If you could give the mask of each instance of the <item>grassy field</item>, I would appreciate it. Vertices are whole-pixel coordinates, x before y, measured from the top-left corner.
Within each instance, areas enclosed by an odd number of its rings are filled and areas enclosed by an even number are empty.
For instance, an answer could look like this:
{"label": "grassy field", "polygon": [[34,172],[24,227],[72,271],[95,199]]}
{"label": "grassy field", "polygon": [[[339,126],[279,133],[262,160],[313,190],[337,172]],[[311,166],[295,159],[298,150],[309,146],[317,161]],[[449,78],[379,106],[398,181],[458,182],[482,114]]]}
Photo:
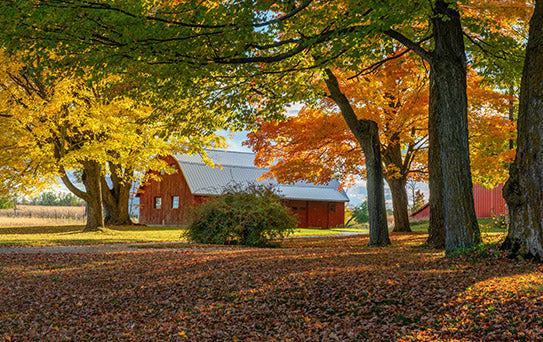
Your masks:
{"label": "grassy field", "polygon": [[[99,232],[82,232],[84,225],[63,225],[59,222],[46,219],[36,219],[20,218],[14,223],[8,220],[0,221],[0,246],[35,246],[58,245],[77,245],[121,243],[156,242],[167,242],[182,241],[183,227],[159,227],[137,226],[126,226],[107,228]],[[344,231],[355,232],[367,232],[366,230],[354,229],[334,229],[330,230],[314,229],[296,229],[293,236],[302,236],[337,235]]]}
{"label": "grassy field", "polygon": [[[83,233],[83,226],[81,221],[75,221],[68,219],[58,219],[7,217],[0,217],[0,246],[34,246],[57,245],[78,245],[120,243],[156,242],[167,242],[182,241],[183,227],[158,227],[136,226],[116,227],[104,229],[103,231]],[[368,233],[367,228],[339,228],[327,230],[319,229],[301,229],[297,228],[292,236],[307,236],[338,235],[344,232]],[[497,234],[501,236],[506,231],[492,224],[492,219],[479,219],[480,229],[483,234]],[[414,232],[427,232],[428,221],[411,222],[411,227]]]}
{"label": "grassy field", "polygon": [[[478,220],[480,229],[482,233],[505,233],[507,229],[498,226],[493,223],[493,218],[479,218]],[[417,221],[415,222],[411,222],[410,226],[411,226],[412,231],[417,232],[427,232],[429,223],[428,221]]]}

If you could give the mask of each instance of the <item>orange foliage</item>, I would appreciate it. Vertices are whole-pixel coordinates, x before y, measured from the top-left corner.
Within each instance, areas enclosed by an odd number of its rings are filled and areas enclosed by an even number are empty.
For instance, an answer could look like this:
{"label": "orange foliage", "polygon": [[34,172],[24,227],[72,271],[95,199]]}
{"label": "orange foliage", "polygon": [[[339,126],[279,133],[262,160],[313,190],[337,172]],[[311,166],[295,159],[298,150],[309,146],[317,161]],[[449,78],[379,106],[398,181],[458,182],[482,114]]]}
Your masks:
{"label": "orange foliage", "polygon": [[[332,100],[326,98],[316,108],[304,106],[296,116],[289,117],[284,121],[258,122],[258,130],[249,134],[246,142],[256,153],[256,165],[270,169],[266,177],[274,177],[283,182],[292,182],[304,180],[320,183],[327,183],[333,178],[340,180],[343,185],[352,185],[357,177],[365,177],[364,158],[360,146],[348,128]],[[337,72],[343,93],[348,97],[358,118],[377,122],[380,130],[381,148],[387,178],[409,177],[420,181],[425,179],[427,163],[426,143],[428,107],[428,90],[425,68],[411,59],[397,59],[388,63],[377,72],[350,80],[347,75]],[[468,77],[470,151],[473,181],[490,187],[505,182],[508,175],[507,168],[514,158],[514,150],[509,150],[509,140],[515,139],[516,125],[507,118],[509,110],[515,99],[485,85],[481,76],[470,70]]]}
{"label": "orange foliage", "polygon": [[[270,174],[284,182],[293,182],[299,180],[307,180],[317,183],[325,183],[334,178],[339,179],[343,185],[352,184],[357,177],[364,176],[364,158],[358,143],[344,121],[331,99],[324,99],[317,108],[303,107],[297,116],[288,118],[282,122],[258,122],[259,129],[248,135],[248,140],[245,144],[251,146],[256,153],[256,165],[270,168]],[[343,93],[348,97],[357,116],[361,119],[367,119],[377,122],[380,130],[382,148],[386,177],[397,178],[409,175],[418,179],[423,178],[424,172],[413,173],[413,168],[423,172],[426,161],[425,144],[427,132],[427,114],[428,94],[425,72],[421,65],[410,59],[396,59],[381,67],[378,72],[349,80],[347,75],[336,71]],[[395,148],[399,155],[389,156]]]}
{"label": "orange foliage", "polygon": [[470,155],[473,181],[491,188],[506,181],[508,177],[508,166],[513,162],[516,149],[509,149],[509,141],[516,140],[516,123],[508,119],[508,113],[512,105],[516,102],[515,98],[493,90],[483,84],[481,77],[472,72],[468,77],[469,114],[468,118],[470,133]]}

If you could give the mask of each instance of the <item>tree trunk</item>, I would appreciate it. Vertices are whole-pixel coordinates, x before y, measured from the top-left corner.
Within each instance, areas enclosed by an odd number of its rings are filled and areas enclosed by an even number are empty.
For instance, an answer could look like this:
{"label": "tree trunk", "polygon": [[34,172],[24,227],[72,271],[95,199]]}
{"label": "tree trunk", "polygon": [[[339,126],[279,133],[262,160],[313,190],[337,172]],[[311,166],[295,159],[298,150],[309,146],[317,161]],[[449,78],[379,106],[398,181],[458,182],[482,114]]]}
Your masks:
{"label": "tree trunk", "polygon": [[[392,165],[400,171],[398,172],[393,172],[385,176],[387,182],[391,191],[393,208],[394,222],[393,232],[412,232],[409,224],[408,205],[406,185],[407,181],[408,168],[402,159],[402,151],[400,138],[398,134],[394,134],[389,137],[389,144],[383,151],[383,159],[386,165]],[[406,160],[410,157],[406,154]],[[397,176],[399,172],[400,177]]]}
{"label": "tree trunk", "polygon": [[428,236],[426,244],[432,247],[441,249],[445,248],[445,235],[444,216],[442,190],[441,163],[440,158],[439,143],[437,103],[437,97],[434,76],[431,70],[430,75],[429,113],[428,129],[429,133],[428,164],[429,178],[429,189],[430,195],[429,199],[430,209],[430,216],[428,232]]}
{"label": "tree trunk", "polygon": [[60,167],[61,179],[66,186],[72,193],[86,202],[86,209],[87,221],[84,231],[97,231],[99,228],[104,226],[104,223],[102,209],[102,205],[100,175],[100,166],[98,163],[90,161],[82,162],[83,170],[82,181],[86,191],[81,190],[74,185],[69,178],[64,168]]}
{"label": "tree trunk", "polygon": [[87,196],[86,200],[88,205],[86,226],[84,230],[85,232],[92,231],[97,231],[100,227],[104,227],[104,221],[102,207],[102,192],[100,166],[98,163],[91,161],[87,161],[83,163],[84,169],[82,177],[82,181],[85,187]]}
{"label": "tree trunk", "polygon": [[[112,189],[104,188],[104,207],[106,215],[105,218],[105,223],[108,225],[113,225],[117,226],[124,225],[133,225],[134,223],[130,217],[129,210],[129,190],[131,189],[125,190],[124,187],[120,193],[112,193]],[[102,186],[107,186],[104,181]]]}
{"label": "tree trunk", "polygon": [[408,203],[406,185],[406,177],[400,178],[386,178],[387,182],[391,191],[393,207],[394,221],[394,225],[393,232],[411,232],[409,221],[408,208]]}
{"label": "tree trunk", "polygon": [[129,169],[124,171],[121,178],[117,173],[121,169],[120,166],[110,165],[112,186],[110,188],[105,179],[105,177],[101,177],[102,183],[104,207],[106,212],[105,223],[109,225],[133,225],[134,223],[131,219],[129,213],[129,200],[130,196],[131,182],[133,175],[133,170]]}
{"label": "tree trunk", "polygon": [[99,198],[93,197],[87,202],[87,220],[86,225],[83,231],[86,232],[94,231],[98,231],[100,227],[104,226],[103,218],[103,214]]}
{"label": "tree trunk", "polygon": [[341,91],[337,79],[331,70],[326,69],[327,76],[325,81],[331,97],[338,106],[348,126],[361,146],[365,156],[367,175],[368,207],[370,231],[370,246],[378,246],[389,245],[390,241],[388,233],[387,219],[384,193],[383,174],[378,127],[375,122],[367,120],[359,120],[353,110],[346,96]]}
{"label": "tree trunk", "polygon": [[466,59],[460,15],[456,9],[449,7],[450,3],[443,0],[437,0],[433,11],[435,15],[432,19],[435,47],[432,57],[431,67],[434,76],[437,99],[436,111],[439,118],[438,127],[441,165],[442,189],[444,207],[445,239],[445,249],[448,254],[460,248],[475,246],[481,242],[481,238],[475,213],[472,189],[471,171],[469,158],[468,127],[467,120]]}
{"label": "tree trunk", "polygon": [[521,84],[518,123],[517,150],[515,160],[510,169],[510,177],[503,190],[504,197],[508,205],[510,218],[510,225],[507,237],[502,246],[503,249],[510,251],[511,256],[521,256],[543,260],[543,88],[542,84],[543,76],[543,0],[537,0],[535,4],[535,10],[530,22],[529,36]]}

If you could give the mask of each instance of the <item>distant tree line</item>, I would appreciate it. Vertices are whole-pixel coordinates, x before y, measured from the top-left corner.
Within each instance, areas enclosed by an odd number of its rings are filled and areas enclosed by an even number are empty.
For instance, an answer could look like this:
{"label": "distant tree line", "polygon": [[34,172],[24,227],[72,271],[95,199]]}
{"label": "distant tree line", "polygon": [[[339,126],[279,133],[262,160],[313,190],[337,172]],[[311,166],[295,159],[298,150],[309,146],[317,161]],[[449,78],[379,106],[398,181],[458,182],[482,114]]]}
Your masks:
{"label": "distant tree line", "polygon": [[84,201],[74,195],[70,193],[61,193],[47,192],[43,192],[36,198],[32,199],[32,204],[36,205],[51,206],[84,206]]}

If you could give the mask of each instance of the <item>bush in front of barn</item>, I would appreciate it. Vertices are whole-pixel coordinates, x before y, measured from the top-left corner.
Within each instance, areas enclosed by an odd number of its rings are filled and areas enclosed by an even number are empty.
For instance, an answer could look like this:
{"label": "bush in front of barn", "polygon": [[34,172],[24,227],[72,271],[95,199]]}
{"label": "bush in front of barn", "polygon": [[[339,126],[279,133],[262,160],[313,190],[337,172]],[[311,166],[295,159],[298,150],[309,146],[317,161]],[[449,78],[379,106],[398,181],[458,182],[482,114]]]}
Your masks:
{"label": "bush in front of barn", "polygon": [[188,240],[200,243],[213,244],[236,244],[250,246],[270,246],[270,239],[286,237],[294,231],[297,221],[290,209],[283,204],[280,197],[273,186],[255,184],[243,185],[236,184],[228,187],[218,196],[198,206],[194,211],[194,219],[186,231],[185,235]]}

